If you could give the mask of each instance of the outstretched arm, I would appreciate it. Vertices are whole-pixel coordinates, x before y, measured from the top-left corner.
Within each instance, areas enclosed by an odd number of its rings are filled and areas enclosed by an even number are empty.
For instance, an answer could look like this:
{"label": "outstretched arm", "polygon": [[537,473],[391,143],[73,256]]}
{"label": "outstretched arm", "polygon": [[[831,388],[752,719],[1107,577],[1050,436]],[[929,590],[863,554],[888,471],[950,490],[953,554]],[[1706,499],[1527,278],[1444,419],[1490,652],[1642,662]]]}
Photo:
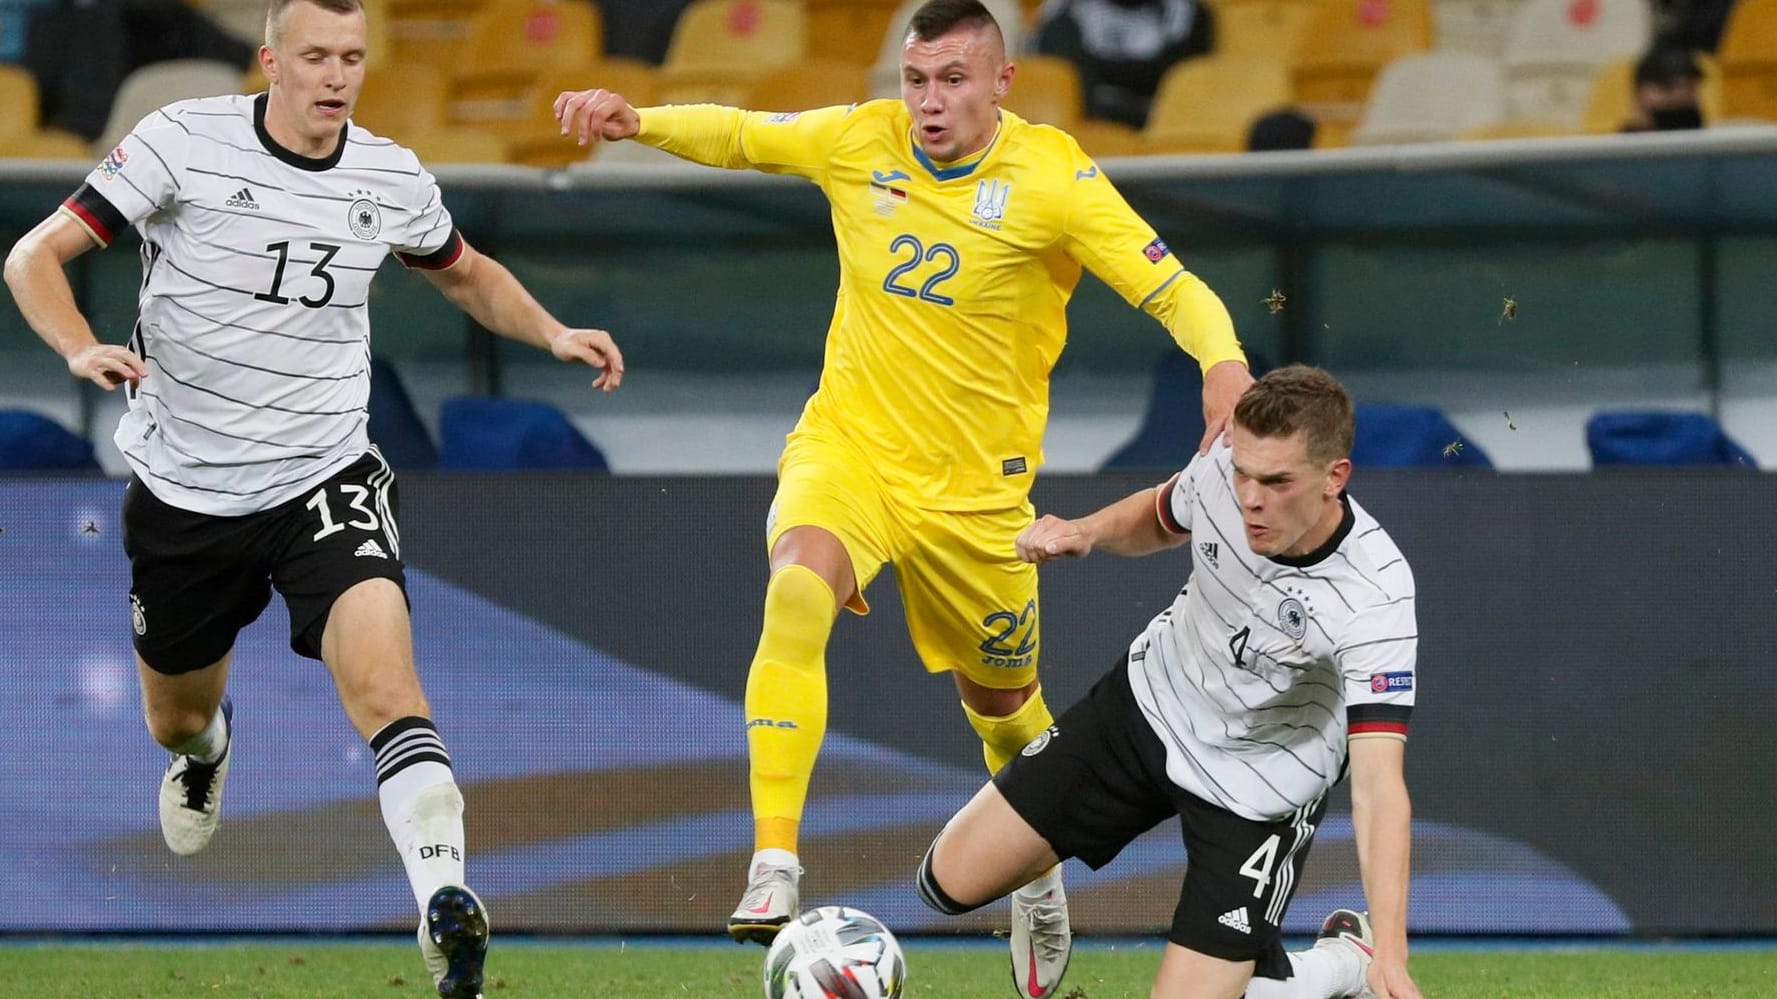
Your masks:
{"label": "outstretched arm", "polygon": [[3,277],[28,325],[66,360],[71,373],[111,391],[124,382],[135,383],[148,374],[144,361],[124,346],[100,343],[76,303],[73,290],[64,269],[67,263],[95,246],[94,238],[74,219],[59,209],[19,240],[7,256]]}
{"label": "outstretched arm", "polygon": [[557,358],[566,361],[578,360],[603,371],[592,384],[608,393],[619,387],[624,371],[622,355],[608,332],[602,330],[569,328],[552,316],[504,266],[464,242],[460,258],[449,268],[421,271],[446,297],[483,326],[501,336],[550,350]]}
{"label": "outstretched arm", "polygon": [[833,145],[852,109],[845,107],[829,107],[794,113],[767,113],[706,104],[635,108],[621,95],[601,88],[558,94],[554,111],[564,134],[574,137],[582,146],[596,140],[612,141],[631,139],[697,163],[728,169],[749,169],[802,176],[822,184]]}
{"label": "outstretched arm", "polygon": [[1352,813],[1362,879],[1375,938],[1375,950],[1369,973],[1369,987],[1379,999],[1421,999],[1421,994],[1408,972],[1406,923],[1411,841],[1411,806],[1404,778],[1404,740],[1392,735],[1353,736],[1350,741]]}
{"label": "outstretched arm", "polygon": [[1054,558],[1086,556],[1096,547],[1120,555],[1138,556],[1177,546],[1189,540],[1189,534],[1172,531],[1161,519],[1157,503],[1164,502],[1173,482],[1169,480],[1166,484],[1141,490],[1084,517],[1072,521],[1047,514],[1020,533],[1015,542],[1017,554],[1022,561],[1040,564]]}

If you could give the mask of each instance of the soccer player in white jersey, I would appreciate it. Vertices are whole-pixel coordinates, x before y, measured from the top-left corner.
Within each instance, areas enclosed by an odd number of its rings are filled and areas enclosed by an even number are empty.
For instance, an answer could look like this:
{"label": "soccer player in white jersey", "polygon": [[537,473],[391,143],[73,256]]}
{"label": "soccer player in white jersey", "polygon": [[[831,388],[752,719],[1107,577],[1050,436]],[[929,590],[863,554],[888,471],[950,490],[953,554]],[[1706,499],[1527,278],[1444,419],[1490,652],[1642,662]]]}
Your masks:
{"label": "soccer player in white jersey", "polygon": [[[1295,365],[1267,374],[1245,392],[1234,410],[1228,439],[1169,480],[1074,521],[1046,515],[1017,537],[1018,556],[1033,563],[1100,550],[1136,556],[1192,543],[1194,566],[1183,592],[1132,642],[1124,659],[996,776],[943,828],[920,866],[917,885],[925,901],[945,913],[962,913],[1006,894],[1070,856],[1100,868],[1136,837],[1174,814],[1180,818],[1189,863],[1152,995],[1159,999],[1300,999],[1372,994],[1381,999],[1420,999],[1407,968],[1406,904],[1409,875],[1410,805],[1403,774],[1405,735],[1414,695],[1417,644],[1412,573],[1388,534],[1346,492],[1354,427],[1350,398],[1330,374]],[[1278,932],[1331,788],[1350,768],[1352,817],[1368,913],[1335,910],[1311,951],[1286,954]]]}
{"label": "soccer player in white jersey", "polygon": [[[381,808],[421,910],[420,945],[441,996],[479,996],[488,931],[485,910],[464,882],[463,802],[414,666],[391,471],[367,438],[369,338],[367,299],[372,276],[391,250],[487,329],[603,371],[592,383],[608,392],[622,381],[623,359],[606,331],[568,328],[548,313],[505,268],[471,247],[455,229],[433,178],[410,151],[348,122],[365,74],[366,17],[357,0],[271,0],[261,58],[269,93],[178,101],[145,117],[63,205],[12,248],[4,277],[29,324],[79,376],[108,389],[126,385],[130,408],[115,437],[133,472],[123,503],[124,546],[133,566],[130,605],[148,728],[173,755],[159,795],[163,835],[176,854],[200,851],[215,831],[228,765],[233,710],[224,693],[236,633],[262,613],[274,585],[289,604],[292,648],[330,668],[347,715],[374,751]],[[104,247],[128,224],[142,233],[144,277],[137,321],[127,347],[101,343],[77,308],[63,267],[92,246]]]}

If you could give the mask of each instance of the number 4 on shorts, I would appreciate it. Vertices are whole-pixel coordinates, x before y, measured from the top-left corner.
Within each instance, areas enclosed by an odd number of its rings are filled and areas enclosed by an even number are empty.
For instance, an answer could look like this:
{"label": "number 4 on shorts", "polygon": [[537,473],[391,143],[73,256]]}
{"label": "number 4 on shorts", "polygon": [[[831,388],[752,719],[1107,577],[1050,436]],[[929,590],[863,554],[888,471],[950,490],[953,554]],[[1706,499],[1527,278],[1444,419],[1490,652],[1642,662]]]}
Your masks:
{"label": "number 4 on shorts", "polygon": [[1272,880],[1272,871],[1276,862],[1280,837],[1274,834],[1267,838],[1253,854],[1249,856],[1239,870],[1239,874],[1254,879],[1256,883],[1253,893],[1255,899],[1261,898],[1265,889]]}

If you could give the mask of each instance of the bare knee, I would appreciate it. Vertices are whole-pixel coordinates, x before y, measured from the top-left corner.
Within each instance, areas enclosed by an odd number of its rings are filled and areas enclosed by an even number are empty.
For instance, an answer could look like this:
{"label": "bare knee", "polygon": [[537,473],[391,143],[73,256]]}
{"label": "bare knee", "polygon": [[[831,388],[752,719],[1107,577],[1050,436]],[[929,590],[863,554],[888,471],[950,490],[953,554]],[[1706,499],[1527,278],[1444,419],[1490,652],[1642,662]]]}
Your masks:
{"label": "bare knee", "polygon": [[[948,866],[938,858],[939,846],[944,837],[942,831],[925,853],[916,876],[916,888],[922,900],[931,908],[946,915],[960,915],[978,908],[992,900],[985,898],[979,900],[953,897],[945,886],[944,868]],[[955,886],[957,880],[953,875],[948,883]]]}
{"label": "bare knee", "polygon": [[171,751],[202,734],[208,726],[212,715],[198,708],[180,706],[160,705],[145,710],[145,720],[150,734],[159,745]]}
{"label": "bare knee", "polygon": [[773,545],[769,561],[771,571],[775,572],[791,564],[799,564],[818,574],[834,593],[836,606],[845,607],[856,593],[856,579],[850,555],[838,537],[826,529],[813,526],[798,526],[787,529]]}

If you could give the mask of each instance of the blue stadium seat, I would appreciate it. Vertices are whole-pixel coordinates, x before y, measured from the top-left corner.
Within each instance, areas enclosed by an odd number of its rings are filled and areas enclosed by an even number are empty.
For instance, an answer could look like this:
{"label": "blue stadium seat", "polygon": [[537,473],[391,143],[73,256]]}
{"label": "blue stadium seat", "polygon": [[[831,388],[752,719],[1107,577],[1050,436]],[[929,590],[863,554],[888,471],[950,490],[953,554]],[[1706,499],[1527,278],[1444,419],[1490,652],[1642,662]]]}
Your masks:
{"label": "blue stadium seat", "polygon": [[1135,435],[1105,461],[1103,468],[1130,468],[1175,470],[1187,464],[1195,452],[1205,430],[1202,414],[1202,378],[1197,362],[1181,351],[1171,350],[1157,364],[1143,423]]}
{"label": "blue stadium seat", "polygon": [[608,464],[602,453],[574,427],[565,414],[554,406],[536,401],[482,396],[457,396],[446,400],[441,409],[439,467],[444,469],[475,470],[572,469],[608,471]]}
{"label": "blue stadium seat", "polygon": [[438,452],[393,365],[380,358],[373,358],[371,364],[371,380],[368,427],[369,437],[393,468],[400,470],[423,470],[437,467]]}
{"label": "blue stadium seat", "polygon": [[1359,469],[1383,467],[1458,467],[1493,468],[1486,453],[1461,434],[1442,411],[1434,407],[1403,405],[1356,405],[1355,409],[1356,431],[1351,462]]}
{"label": "blue stadium seat", "polygon": [[0,410],[0,471],[101,471],[90,442],[66,429],[54,421],[37,413],[23,410]]}
{"label": "blue stadium seat", "polygon": [[1589,418],[1586,428],[1587,445],[1595,465],[1723,465],[1757,469],[1756,461],[1709,416],[1699,413],[1649,411],[1602,411]]}

